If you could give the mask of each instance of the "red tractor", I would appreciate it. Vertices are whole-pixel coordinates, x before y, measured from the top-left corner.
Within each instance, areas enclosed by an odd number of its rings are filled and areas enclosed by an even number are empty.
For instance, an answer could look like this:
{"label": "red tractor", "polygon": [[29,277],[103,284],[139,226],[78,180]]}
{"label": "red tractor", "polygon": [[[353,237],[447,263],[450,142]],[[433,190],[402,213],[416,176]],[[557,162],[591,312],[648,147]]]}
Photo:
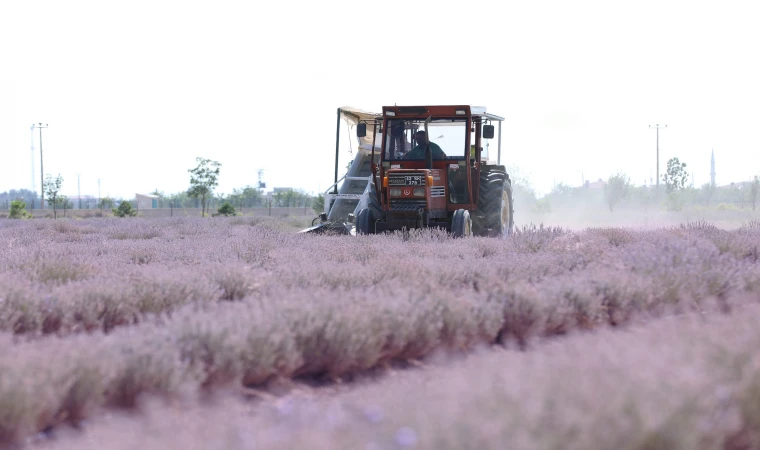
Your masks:
{"label": "red tractor", "polygon": [[[357,235],[412,228],[439,227],[458,237],[475,236],[503,236],[511,233],[513,228],[513,206],[511,181],[504,166],[499,165],[501,149],[501,123],[504,119],[486,112],[485,108],[466,106],[385,106],[381,115],[361,120],[356,128],[358,138],[367,139],[367,127],[372,128],[372,173],[365,205],[353,218]],[[488,140],[495,138],[493,121],[499,124],[497,164],[488,164]],[[379,138],[383,141],[379,146],[374,141]],[[375,149],[380,152],[380,158],[376,158]]]}

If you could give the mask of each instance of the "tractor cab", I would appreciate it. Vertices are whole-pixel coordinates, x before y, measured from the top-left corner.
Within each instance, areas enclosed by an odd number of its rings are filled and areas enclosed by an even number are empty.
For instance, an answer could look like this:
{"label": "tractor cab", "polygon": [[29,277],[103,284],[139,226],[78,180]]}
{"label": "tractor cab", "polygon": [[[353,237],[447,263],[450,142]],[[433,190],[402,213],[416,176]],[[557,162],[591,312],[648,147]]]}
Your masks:
{"label": "tractor cab", "polygon": [[[381,131],[380,163],[373,167],[374,192],[370,192],[366,207],[356,215],[356,229],[358,233],[373,233],[410,228],[436,227],[445,229],[458,236],[466,236],[475,233],[491,232],[478,208],[481,198],[482,170],[489,172],[498,167],[506,182],[507,176],[502,166],[489,166],[483,156],[483,142],[494,137],[494,126],[490,123],[497,120],[500,125],[503,118],[487,114],[484,108],[472,108],[468,106],[387,106],[375,123]],[[510,185],[507,209],[506,220],[511,218],[511,189]],[[509,225],[504,224],[497,233],[502,234]],[[364,129],[360,125],[357,132],[360,137]]]}

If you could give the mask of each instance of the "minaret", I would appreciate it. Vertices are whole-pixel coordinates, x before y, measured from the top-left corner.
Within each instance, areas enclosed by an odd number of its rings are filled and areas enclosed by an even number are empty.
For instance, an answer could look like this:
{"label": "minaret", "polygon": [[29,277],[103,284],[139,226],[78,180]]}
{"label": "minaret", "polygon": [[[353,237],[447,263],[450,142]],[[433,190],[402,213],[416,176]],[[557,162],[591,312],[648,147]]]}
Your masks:
{"label": "minaret", "polygon": [[715,174],[716,176],[715,170],[715,166],[714,149],[712,150],[711,163],[711,174],[710,172],[711,178],[711,187],[715,187],[716,186],[715,179]]}

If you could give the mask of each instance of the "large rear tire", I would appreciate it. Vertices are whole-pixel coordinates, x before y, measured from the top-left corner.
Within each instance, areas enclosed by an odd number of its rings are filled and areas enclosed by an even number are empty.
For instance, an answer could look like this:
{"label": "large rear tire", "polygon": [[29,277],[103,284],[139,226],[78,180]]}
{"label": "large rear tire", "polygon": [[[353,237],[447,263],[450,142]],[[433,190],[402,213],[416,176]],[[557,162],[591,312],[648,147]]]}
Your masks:
{"label": "large rear tire", "polygon": [[514,224],[513,220],[514,212],[511,182],[502,165],[493,167],[484,167],[481,172],[478,205],[473,218],[473,225],[476,235],[482,236],[501,237],[512,233]]}
{"label": "large rear tire", "polygon": [[470,237],[472,234],[472,223],[469,212],[463,209],[460,209],[455,211],[452,217],[451,232],[455,238],[466,237]]}
{"label": "large rear tire", "polygon": [[356,231],[357,235],[363,235],[370,234],[374,233],[374,220],[372,220],[372,214],[370,208],[362,208],[359,212],[356,218]]}
{"label": "large rear tire", "polygon": [[376,194],[374,182],[369,183],[370,189],[368,193],[367,209],[368,207],[371,211],[373,219],[377,220],[383,217],[383,211],[382,206]]}

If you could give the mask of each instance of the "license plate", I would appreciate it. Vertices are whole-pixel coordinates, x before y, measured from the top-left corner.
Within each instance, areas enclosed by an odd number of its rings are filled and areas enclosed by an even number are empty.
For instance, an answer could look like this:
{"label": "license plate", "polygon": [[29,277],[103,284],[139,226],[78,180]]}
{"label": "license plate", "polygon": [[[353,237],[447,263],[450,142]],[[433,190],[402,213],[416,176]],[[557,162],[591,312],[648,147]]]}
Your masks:
{"label": "license plate", "polygon": [[406,176],[404,177],[406,186],[407,185],[422,185],[423,183],[423,177],[420,175],[409,175],[411,176]]}
{"label": "license plate", "polygon": [[398,185],[415,186],[421,186],[425,185],[424,176],[422,175],[406,175],[404,176],[399,176],[389,177],[389,185],[400,186]]}

